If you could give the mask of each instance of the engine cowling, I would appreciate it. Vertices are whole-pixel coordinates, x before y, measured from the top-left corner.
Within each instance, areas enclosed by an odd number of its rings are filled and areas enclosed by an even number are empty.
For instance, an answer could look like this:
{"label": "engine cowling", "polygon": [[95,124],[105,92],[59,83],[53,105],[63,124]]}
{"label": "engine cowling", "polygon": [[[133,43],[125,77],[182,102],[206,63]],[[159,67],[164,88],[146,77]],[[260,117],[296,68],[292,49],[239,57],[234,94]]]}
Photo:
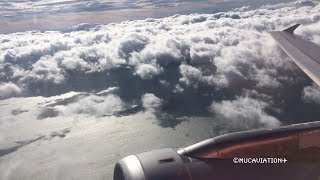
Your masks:
{"label": "engine cowling", "polygon": [[[277,179],[281,180],[285,179],[298,180],[302,179],[309,180],[318,180],[320,177],[320,122],[313,122],[286,126],[276,129],[264,129],[240,132],[225,135],[206,140],[182,149],[176,151],[172,149],[164,149],[147,152],[129,156],[121,160],[116,164],[114,172],[114,180],[203,180],[216,179],[220,180],[241,179],[251,180],[258,179]],[[285,162],[278,163],[268,162],[270,163],[258,162],[257,158],[268,159],[277,158],[286,160]]]}
{"label": "engine cowling", "polygon": [[180,155],[173,149],[162,149],[160,150],[152,151],[129,156],[121,160],[116,164],[114,172],[114,180],[173,180],[203,179],[210,179],[211,175],[210,168],[206,163],[196,159],[190,158],[186,156]]}

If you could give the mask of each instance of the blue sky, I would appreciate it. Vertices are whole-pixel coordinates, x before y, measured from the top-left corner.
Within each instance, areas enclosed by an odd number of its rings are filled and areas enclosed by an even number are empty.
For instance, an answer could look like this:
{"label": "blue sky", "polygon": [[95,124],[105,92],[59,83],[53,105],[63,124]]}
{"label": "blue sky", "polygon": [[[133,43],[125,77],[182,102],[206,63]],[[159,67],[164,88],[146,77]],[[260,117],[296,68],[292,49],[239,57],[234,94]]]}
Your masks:
{"label": "blue sky", "polygon": [[256,1],[250,0],[196,0],[125,0],[87,0],[83,1],[71,0],[8,0],[10,1],[0,0],[0,28],[0,33],[7,33],[30,30],[59,30],[82,23],[99,23],[104,24],[112,22],[118,22],[128,20],[163,17],[176,14],[205,13],[210,13],[227,10],[232,8],[250,5],[254,7],[255,6],[270,3],[275,3],[287,0],[270,0],[264,1],[260,0]]}

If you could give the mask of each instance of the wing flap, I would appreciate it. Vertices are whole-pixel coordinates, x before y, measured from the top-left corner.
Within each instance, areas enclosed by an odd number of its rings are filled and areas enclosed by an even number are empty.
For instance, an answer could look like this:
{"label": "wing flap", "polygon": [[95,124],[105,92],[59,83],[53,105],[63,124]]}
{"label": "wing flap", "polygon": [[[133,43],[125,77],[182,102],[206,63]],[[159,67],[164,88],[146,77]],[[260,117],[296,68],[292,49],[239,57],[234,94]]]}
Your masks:
{"label": "wing flap", "polygon": [[293,34],[293,32],[298,26],[299,25],[295,25],[283,31],[274,31],[270,33],[273,38],[277,41],[279,45],[286,53],[304,72],[315,82],[320,86],[320,46],[301,37],[297,35]]}

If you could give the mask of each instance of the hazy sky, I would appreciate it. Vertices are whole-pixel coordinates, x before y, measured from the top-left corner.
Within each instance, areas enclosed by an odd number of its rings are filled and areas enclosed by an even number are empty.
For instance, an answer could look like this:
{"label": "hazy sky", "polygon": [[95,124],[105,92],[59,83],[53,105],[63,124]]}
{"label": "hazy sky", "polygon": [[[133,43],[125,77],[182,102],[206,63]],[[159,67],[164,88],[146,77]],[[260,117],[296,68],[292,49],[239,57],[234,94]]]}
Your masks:
{"label": "hazy sky", "polygon": [[265,1],[259,0],[256,1],[252,0],[195,0],[115,0],[108,1],[104,0],[88,0],[84,1],[70,0],[8,0],[10,1],[0,0],[0,33],[5,33],[29,30],[59,30],[82,23],[99,23],[104,24],[112,22],[117,22],[126,20],[143,19],[153,17],[163,17],[176,14],[205,13],[210,13],[228,10],[232,8],[244,6],[259,6],[259,5],[271,3],[271,4],[289,0],[269,0]]}

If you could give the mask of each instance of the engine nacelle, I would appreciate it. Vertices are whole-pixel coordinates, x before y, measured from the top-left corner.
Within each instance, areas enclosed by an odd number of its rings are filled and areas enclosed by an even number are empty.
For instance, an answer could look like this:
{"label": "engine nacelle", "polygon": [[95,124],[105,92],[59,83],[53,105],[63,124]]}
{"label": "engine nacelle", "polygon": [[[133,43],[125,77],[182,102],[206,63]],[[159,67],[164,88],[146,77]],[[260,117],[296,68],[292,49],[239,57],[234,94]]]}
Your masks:
{"label": "engine nacelle", "polygon": [[[129,156],[121,160],[116,164],[114,172],[114,180],[203,180],[216,179],[221,180],[240,179],[253,180],[257,179],[274,180],[282,180],[284,179],[297,180],[303,179],[308,180],[318,180],[320,177],[320,122],[313,122],[286,126],[276,129],[264,129],[240,132],[225,135],[206,140],[182,149],[176,151],[172,149],[164,149],[147,152]],[[278,159],[286,159],[280,162],[271,161],[265,164],[265,159],[274,160],[273,158]]]}
{"label": "engine nacelle", "polygon": [[121,160],[116,164],[114,172],[114,180],[177,180],[200,179],[206,180],[211,178],[211,172],[209,166],[205,163],[199,160],[180,155],[172,149],[162,149],[160,150],[152,151],[129,156]]}

